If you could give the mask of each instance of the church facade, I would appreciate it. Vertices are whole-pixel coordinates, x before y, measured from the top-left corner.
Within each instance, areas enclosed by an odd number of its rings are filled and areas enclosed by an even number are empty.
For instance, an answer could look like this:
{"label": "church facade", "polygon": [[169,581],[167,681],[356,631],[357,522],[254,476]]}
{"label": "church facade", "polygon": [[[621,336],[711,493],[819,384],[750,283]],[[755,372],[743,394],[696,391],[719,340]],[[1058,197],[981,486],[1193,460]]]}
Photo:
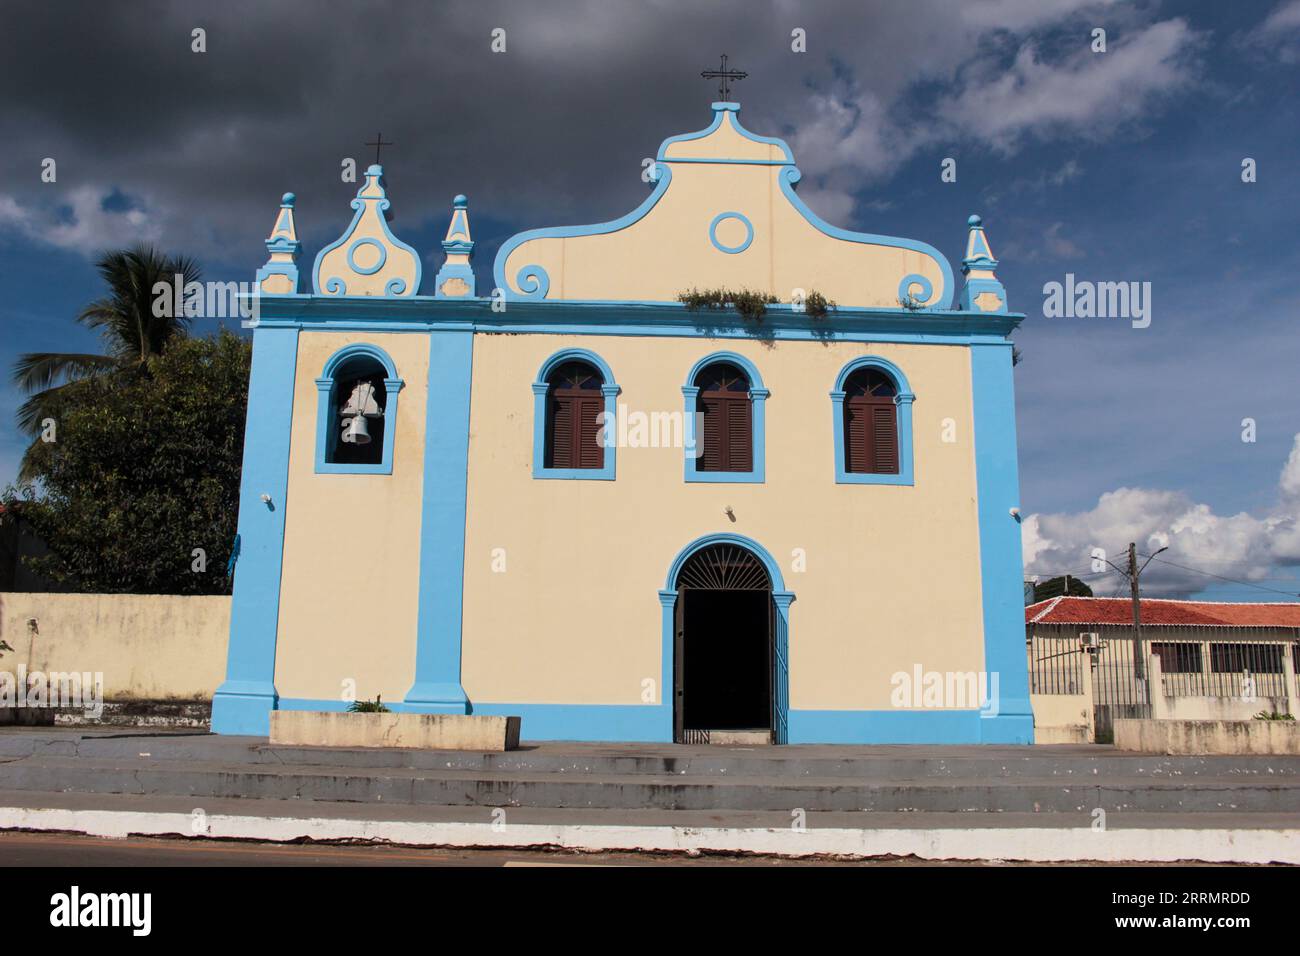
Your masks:
{"label": "church facade", "polygon": [[272,709],[344,710],[354,698],[376,698],[397,711],[521,715],[524,739],[869,743],[1031,743],[1033,734],[1024,643],[1011,333],[1023,317],[1011,312],[979,217],[969,217],[960,289],[949,260],[924,242],[847,231],[824,222],[798,198],[799,170],[786,143],[745,130],[736,103],[716,102],[708,128],[664,140],[648,173],[648,197],[614,222],[524,231],[501,245],[489,291],[475,283],[468,201],[456,196],[439,272],[423,276],[422,255],[392,234],[382,167],[369,167],[346,229],[300,276],[293,195],[286,194],[267,245],[253,349],[227,678],[213,698],[214,731],[266,735]]}

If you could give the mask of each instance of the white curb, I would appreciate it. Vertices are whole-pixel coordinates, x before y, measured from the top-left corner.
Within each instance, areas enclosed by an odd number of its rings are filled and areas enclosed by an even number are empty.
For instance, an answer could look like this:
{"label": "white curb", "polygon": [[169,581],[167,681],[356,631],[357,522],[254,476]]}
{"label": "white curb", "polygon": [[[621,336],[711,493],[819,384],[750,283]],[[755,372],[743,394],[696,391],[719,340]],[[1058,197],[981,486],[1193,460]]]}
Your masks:
{"label": "white curb", "polygon": [[399,845],[515,849],[546,846],[589,851],[636,851],[753,853],[789,857],[826,855],[853,858],[906,855],[928,860],[1008,860],[1038,862],[1087,861],[1269,863],[1300,864],[1300,829],[1218,829],[964,828],[913,829],[783,828],[705,828],[701,827],[510,824],[505,809],[502,823],[430,822],[246,816],[220,814],[90,810],[0,807],[0,829],[77,832],[106,838],[163,835],[283,842],[308,838],[320,841],[356,840]]}

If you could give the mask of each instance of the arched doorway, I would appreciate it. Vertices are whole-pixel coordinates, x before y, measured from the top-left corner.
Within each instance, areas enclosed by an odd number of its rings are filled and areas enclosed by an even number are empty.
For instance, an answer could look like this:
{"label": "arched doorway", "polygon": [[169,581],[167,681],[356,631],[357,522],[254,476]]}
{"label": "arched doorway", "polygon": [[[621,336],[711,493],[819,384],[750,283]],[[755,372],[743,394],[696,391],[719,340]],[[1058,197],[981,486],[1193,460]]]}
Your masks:
{"label": "arched doorway", "polygon": [[793,596],[783,591],[776,567],[762,549],[737,536],[718,536],[697,542],[679,557],[669,582],[673,590],[673,698],[674,740],[681,743],[738,742],[785,742],[787,684],[786,653],[786,612]]}

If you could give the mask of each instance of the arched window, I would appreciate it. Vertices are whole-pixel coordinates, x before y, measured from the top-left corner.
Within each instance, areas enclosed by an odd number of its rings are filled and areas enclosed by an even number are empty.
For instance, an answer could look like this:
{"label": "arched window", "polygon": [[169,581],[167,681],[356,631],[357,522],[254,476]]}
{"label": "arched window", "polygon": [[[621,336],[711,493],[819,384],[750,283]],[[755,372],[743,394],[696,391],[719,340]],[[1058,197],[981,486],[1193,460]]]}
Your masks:
{"label": "arched window", "polygon": [[841,372],[831,393],[834,429],[836,483],[913,485],[912,404],[915,398],[901,370],[883,358],[864,356],[849,363]]}
{"label": "arched window", "polygon": [[899,391],[892,377],[878,367],[863,367],[851,374],[845,383],[844,416],[844,467],[846,472],[858,474],[897,474],[899,470],[898,437],[895,397]]}
{"label": "arched window", "polygon": [[696,364],[683,390],[687,419],[686,480],[712,482],[764,482],[764,410],[769,391],[763,387],[756,368],[746,359],[734,353],[719,353],[707,357]]}
{"label": "arched window", "polygon": [[603,381],[599,371],[586,362],[570,361],[556,368],[549,377],[546,407],[546,438],[545,467],[567,469],[601,469],[604,463],[604,450],[601,431],[604,400],[601,391]]}
{"label": "arched window", "polygon": [[697,411],[702,421],[702,447],[698,454],[697,470],[713,472],[751,472],[753,460],[752,433],[752,408],[749,393],[751,384],[746,374],[736,366],[728,363],[718,363],[701,370],[694,383],[699,390],[697,397]]}
{"label": "arched window", "polygon": [[614,480],[615,475],[616,400],[620,390],[609,367],[598,355],[585,349],[566,349],[554,355],[543,364],[532,386],[534,397],[534,478]]}
{"label": "arched window", "polygon": [[382,349],[365,343],[342,348],[327,361],[321,377],[316,380],[318,390],[317,473],[352,473],[391,474],[392,468],[397,397],[403,385],[390,358]]}

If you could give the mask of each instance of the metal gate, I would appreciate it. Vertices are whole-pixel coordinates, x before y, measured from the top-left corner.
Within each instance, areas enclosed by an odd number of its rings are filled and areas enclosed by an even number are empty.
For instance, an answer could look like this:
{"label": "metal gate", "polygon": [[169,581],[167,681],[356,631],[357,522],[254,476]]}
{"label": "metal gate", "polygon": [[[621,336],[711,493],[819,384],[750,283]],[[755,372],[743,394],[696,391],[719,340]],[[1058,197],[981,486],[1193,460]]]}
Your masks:
{"label": "metal gate", "polygon": [[1133,643],[1131,639],[1112,639],[1100,640],[1095,648],[1087,648],[1083,663],[1090,666],[1094,699],[1095,740],[1101,744],[1113,741],[1114,723],[1115,719],[1138,718],[1151,718],[1152,712],[1146,674],[1139,678],[1134,663]]}
{"label": "metal gate", "polygon": [[684,631],[686,608],[691,591],[713,590],[763,591],[769,594],[768,653],[769,657],[769,697],[771,704],[771,729],[774,743],[786,743],[785,702],[788,696],[787,636],[785,622],[771,599],[772,583],[765,566],[750,550],[736,545],[716,544],[701,549],[689,557],[677,575],[677,596],[674,612],[674,736],[678,743],[709,744],[709,730],[684,727]]}

